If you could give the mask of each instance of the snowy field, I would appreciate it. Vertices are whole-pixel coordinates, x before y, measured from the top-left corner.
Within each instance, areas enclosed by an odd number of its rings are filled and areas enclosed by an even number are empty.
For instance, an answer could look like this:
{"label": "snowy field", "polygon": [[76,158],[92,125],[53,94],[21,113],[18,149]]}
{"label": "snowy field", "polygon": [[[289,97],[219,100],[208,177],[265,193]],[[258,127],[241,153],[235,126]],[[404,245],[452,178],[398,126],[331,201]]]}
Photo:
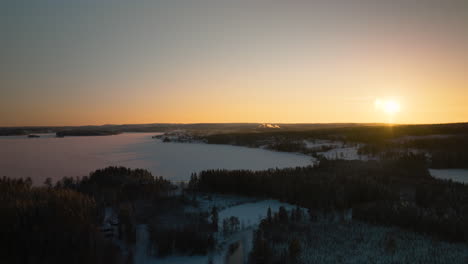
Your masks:
{"label": "snowy field", "polygon": [[319,152],[318,154],[323,156],[330,160],[342,159],[345,160],[355,160],[368,159],[358,155],[358,148],[356,147],[344,147],[342,148],[337,148],[330,150],[326,152]]}
{"label": "snowy field", "polygon": [[460,182],[466,184],[468,183],[468,169],[429,169],[430,173],[434,178],[447,180],[451,180],[456,182]]}
{"label": "snowy field", "polygon": [[319,139],[311,141],[307,140],[304,140],[304,142],[307,148],[310,149],[314,149],[326,146],[331,146],[337,148],[343,145],[341,144],[343,143],[329,140],[317,140]]}
{"label": "snowy field", "polygon": [[318,150],[323,147],[330,147],[334,148],[323,152],[319,151],[318,154],[330,160],[342,159],[345,160],[370,160],[366,155],[359,155],[358,153],[359,145],[347,145],[342,143],[338,141],[324,140],[317,140],[311,141],[305,140],[304,142],[307,148],[311,150]]}

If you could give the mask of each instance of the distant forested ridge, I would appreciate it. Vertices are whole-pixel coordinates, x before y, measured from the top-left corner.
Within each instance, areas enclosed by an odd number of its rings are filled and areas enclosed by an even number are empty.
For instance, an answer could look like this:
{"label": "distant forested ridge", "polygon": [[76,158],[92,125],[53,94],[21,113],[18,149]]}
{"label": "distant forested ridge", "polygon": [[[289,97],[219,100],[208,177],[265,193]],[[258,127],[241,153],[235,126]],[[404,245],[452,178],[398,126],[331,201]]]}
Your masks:
{"label": "distant forested ridge", "polygon": [[385,159],[405,156],[409,152],[423,152],[427,154],[430,168],[468,168],[468,123],[459,123],[457,124],[415,125],[373,126],[359,126],[293,131],[287,130],[239,133],[227,133],[200,135],[194,139],[210,144],[225,144],[252,147],[263,147],[271,150],[302,153],[308,155],[317,156],[317,152],[327,152],[326,146],[322,149],[311,149],[306,146],[305,141],[313,141],[318,139],[334,141],[349,146],[358,146],[358,154]]}
{"label": "distant forested ridge", "polygon": [[255,146],[270,138],[279,139],[291,142],[298,140],[311,139],[325,139],[377,144],[385,142],[389,140],[407,136],[455,135],[464,136],[468,135],[468,123],[457,123],[453,124],[416,125],[393,125],[355,126],[328,128],[321,128],[305,130],[281,130],[237,133],[229,133],[202,135],[201,138],[212,144],[226,144],[250,146]]}
{"label": "distant forested ridge", "polygon": [[[468,123],[441,124],[427,125],[396,125],[390,126],[383,124],[336,123],[310,124],[306,123],[290,124],[278,124],[280,128],[264,128],[258,123],[208,123],[180,124],[156,123],[154,124],[141,124],[78,126],[74,126],[10,127],[0,127],[0,136],[15,135],[26,135],[32,133],[48,133],[69,130],[105,131],[128,132],[162,132],[178,130],[183,130],[200,135],[235,134],[255,134],[259,133],[282,135],[308,135],[313,137],[330,135],[333,136],[340,136],[344,134],[354,137],[360,138],[365,140],[365,134],[370,135],[375,135],[378,139],[383,135],[389,136],[410,135],[449,134],[453,134],[468,133]],[[373,140],[372,136],[369,140]]]}
{"label": "distant forested ridge", "polygon": [[56,133],[57,138],[58,137],[73,136],[101,136],[116,135],[121,133],[119,132],[114,131],[98,130],[67,130],[63,131],[60,131]]}
{"label": "distant forested ridge", "polygon": [[301,168],[277,169],[261,171],[236,170],[232,171],[222,170],[213,170],[203,171],[192,176],[189,186],[193,191],[226,193],[260,197],[270,197],[308,208],[315,209],[325,212],[342,211],[346,209],[352,209],[354,218],[372,223],[381,224],[395,225],[416,231],[431,234],[452,241],[461,241],[468,242],[468,186],[455,182],[434,179],[428,174],[425,158],[419,155],[409,155],[400,159],[385,161],[336,161],[322,160],[318,166]]}

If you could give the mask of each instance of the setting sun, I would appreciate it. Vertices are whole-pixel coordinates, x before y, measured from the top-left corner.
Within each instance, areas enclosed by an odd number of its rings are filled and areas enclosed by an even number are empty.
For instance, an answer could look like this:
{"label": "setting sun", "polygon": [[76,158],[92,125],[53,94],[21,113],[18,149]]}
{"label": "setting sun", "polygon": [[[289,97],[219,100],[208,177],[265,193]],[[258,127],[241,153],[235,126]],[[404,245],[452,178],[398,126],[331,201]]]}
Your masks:
{"label": "setting sun", "polygon": [[398,102],[394,101],[386,101],[383,107],[384,107],[384,111],[389,114],[394,114],[400,111],[400,104]]}
{"label": "setting sun", "polygon": [[383,100],[377,99],[375,102],[375,106],[377,110],[381,110],[390,115],[396,114],[396,113],[400,112],[401,107],[399,102],[394,100]]}

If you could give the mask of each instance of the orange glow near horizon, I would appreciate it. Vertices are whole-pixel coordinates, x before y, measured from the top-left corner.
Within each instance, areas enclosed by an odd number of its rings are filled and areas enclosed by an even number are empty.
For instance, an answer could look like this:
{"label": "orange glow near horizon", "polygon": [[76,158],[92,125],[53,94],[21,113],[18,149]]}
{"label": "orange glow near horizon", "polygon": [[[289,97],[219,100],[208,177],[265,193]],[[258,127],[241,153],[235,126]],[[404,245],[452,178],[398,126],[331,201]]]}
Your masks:
{"label": "orange glow near horizon", "polygon": [[[71,8],[64,2],[55,6],[29,5],[12,11],[8,21],[1,23],[7,27],[4,47],[0,47],[0,56],[7,67],[0,67],[0,126],[40,126],[169,123],[382,123],[416,124],[468,122],[468,41],[466,13],[462,8],[440,8],[428,5],[409,5],[404,12],[392,12],[392,4],[380,6],[349,1],[342,5],[324,0],[322,4],[281,2],[270,6],[240,3],[232,6],[219,0],[219,6],[212,3],[170,2],[150,1],[136,5],[128,3],[118,7],[103,3],[104,9],[96,9],[93,3],[73,2],[81,8]],[[34,16],[27,16],[23,9],[29,9]]]}

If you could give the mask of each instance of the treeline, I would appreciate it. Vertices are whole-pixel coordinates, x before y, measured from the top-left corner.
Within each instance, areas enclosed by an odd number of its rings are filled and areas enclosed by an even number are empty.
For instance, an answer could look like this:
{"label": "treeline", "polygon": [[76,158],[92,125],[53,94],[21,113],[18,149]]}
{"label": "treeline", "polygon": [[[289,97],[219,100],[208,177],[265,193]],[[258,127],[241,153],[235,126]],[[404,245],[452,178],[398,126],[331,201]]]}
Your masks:
{"label": "treeline", "polygon": [[161,177],[155,177],[149,171],[142,169],[131,169],[123,167],[108,167],[104,169],[99,169],[93,172],[88,176],[80,177],[82,178],[65,177],[53,184],[50,178],[45,180],[45,185],[57,188],[71,189],[93,197],[100,205],[107,205],[138,200],[139,199],[151,200],[166,195],[176,187],[169,181]]}
{"label": "treeline", "polygon": [[[290,263],[299,263],[299,258],[303,247],[299,239],[299,235],[304,235],[305,228],[297,223],[304,223],[308,218],[300,208],[294,209],[289,212],[283,207],[280,207],[278,212],[274,214],[271,213],[271,209],[268,209],[267,216],[266,218],[262,220],[258,228],[254,233],[253,247],[249,257],[249,263],[253,264]],[[274,246],[278,244],[287,244],[288,246],[280,250]],[[297,237],[291,240],[291,234],[295,234]]]}
{"label": "treeline", "polygon": [[64,178],[54,184],[50,178],[46,180],[44,186],[33,186],[30,179],[14,179],[4,178],[0,179],[0,259],[6,263],[122,263],[131,263],[132,255],[122,256],[118,247],[111,243],[101,229],[104,212],[106,207],[113,208],[117,215],[118,238],[126,245],[130,245],[136,242],[136,215],[133,202],[143,200],[153,203],[164,198],[174,187],[170,182],[160,177],[154,177],[148,171],[139,169],[134,170],[121,167],[109,167],[102,170],[98,170],[83,178]]}
{"label": "treeline", "polygon": [[417,139],[409,141],[404,143],[404,147],[409,148],[414,148],[426,151],[428,152],[430,159],[430,166],[433,168],[468,168],[468,135],[462,136],[452,136],[441,138],[433,138]]}
{"label": "treeline", "polygon": [[177,224],[169,225],[158,222],[150,223],[149,233],[153,255],[160,257],[176,254],[187,255],[205,255],[214,248],[215,244],[214,234],[216,230],[213,225],[213,223],[209,221],[207,215],[201,214],[186,214],[183,219],[173,219]]}
{"label": "treeline", "polygon": [[115,135],[120,134],[120,132],[109,130],[88,130],[79,129],[75,130],[67,130],[56,132],[56,136],[58,137],[73,136],[102,136]]}
{"label": "treeline", "polygon": [[405,231],[395,227],[389,227],[367,224],[360,221],[349,221],[349,219],[331,219],[325,215],[319,214],[312,210],[306,211],[298,208],[287,211],[282,206],[278,212],[273,214],[268,210],[267,216],[262,220],[254,233],[253,246],[248,263],[253,264],[314,263],[443,263],[465,263],[468,256],[468,249],[466,245],[446,242],[431,239],[426,236],[412,232]]}
{"label": "treeline", "polygon": [[318,165],[314,166],[279,169],[273,169],[262,171],[238,170],[208,170],[193,175],[189,183],[189,188],[198,191],[237,194],[250,196],[271,197],[297,204],[310,208],[331,209],[345,209],[366,202],[370,202],[377,199],[384,200],[399,200],[399,191],[391,186],[409,182],[416,182],[426,179],[431,179],[424,162],[420,156],[409,156],[403,160],[383,162],[371,161],[367,162],[359,161],[334,161],[322,159]]}
{"label": "treeline", "polygon": [[118,248],[106,241],[98,231],[98,214],[95,202],[93,198],[72,190],[59,188],[32,187],[30,180],[1,178],[0,184],[0,258],[3,263],[118,263],[122,260]]}
{"label": "treeline", "polygon": [[451,241],[468,241],[468,187],[462,184],[434,179],[429,175],[424,157],[411,154],[396,160],[388,161],[333,161],[323,160],[315,167],[310,167],[259,171],[237,170],[233,171],[221,170],[214,170],[204,171],[192,177],[189,186],[193,191],[226,193],[262,197],[270,197],[305,207],[327,212],[334,211],[341,211],[352,208],[355,218],[375,223],[401,226],[413,230],[438,236]]}
{"label": "treeline", "polygon": [[464,135],[455,135],[437,136],[432,137],[403,139],[400,141],[396,140],[394,141],[376,142],[361,146],[358,151],[358,154],[363,155],[368,155],[381,157],[383,159],[399,157],[409,152],[419,151],[427,154],[428,158],[428,163],[431,168],[468,168],[468,152],[466,151],[468,148],[468,136]]}
{"label": "treeline", "polygon": [[294,141],[308,139],[321,139],[338,140],[346,142],[353,142],[378,144],[393,139],[405,136],[453,135],[468,135],[468,123],[457,123],[454,124],[418,125],[371,126],[356,126],[335,128],[317,129],[294,131],[253,132],[213,134],[199,136],[198,140],[204,140],[210,144],[226,144],[248,146],[254,147],[264,145],[271,139],[282,141]]}
{"label": "treeline", "polygon": [[337,141],[344,145],[351,145],[360,144],[358,155],[367,155],[384,159],[392,159],[399,158],[414,150],[428,153],[430,168],[468,168],[468,155],[466,151],[468,144],[468,123],[459,123],[457,124],[423,125],[368,126],[360,126],[322,129],[293,131],[257,132],[241,133],[230,133],[199,135],[194,139],[211,144],[223,144],[253,147],[264,147],[271,150],[287,152],[295,152],[318,157],[317,153],[329,150],[331,148],[319,149],[311,149],[306,146],[305,140],[312,141],[319,139]]}

